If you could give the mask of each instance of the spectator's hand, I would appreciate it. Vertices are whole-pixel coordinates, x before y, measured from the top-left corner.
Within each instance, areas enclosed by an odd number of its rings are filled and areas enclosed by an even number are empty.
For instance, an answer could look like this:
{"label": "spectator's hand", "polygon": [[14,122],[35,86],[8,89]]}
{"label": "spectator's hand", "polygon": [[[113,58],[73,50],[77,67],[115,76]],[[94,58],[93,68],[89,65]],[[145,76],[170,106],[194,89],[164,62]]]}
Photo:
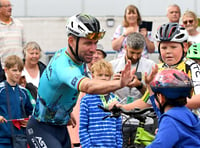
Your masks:
{"label": "spectator's hand", "polygon": [[145,81],[146,85],[149,85],[150,83],[153,79],[157,73],[158,71],[158,67],[156,63],[155,67],[152,67],[152,71],[151,71],[150,75],[147,75],[147,73],[145,73]]}
{"label": "spectator's hand", "polygon": [[141,27],[140,32],[144,37],[147,37],[148,32],[146,28],[142,28]]}
{"label": "spectator's hand", "polygon": [[0,123],[3,123],[8,121],[2,116],[0,116]]}
{"label": "spectator's hand", "polygon": [[28,120],[21,120],[19,121],[20,123],[21,128],[22,127],[26,127],[27,126]]}
{"label": "spectator's hand", "polygon": [[129,86],[127,87],[131,87],[130,88],[139,86],[141,84],[140,79],[139,81],[136,75],[133,75],[133,79],[131,83],[127,85]]}
{"label": "spectator's hand", "polygon": [[117,73],[113,75],[113,80],[120,80],[121,74],[122,73]]}
{"label": "spectator's hand", "polygon": [[118,101],[114,101],[112,102],[108,105],[108,109],[111,110],[114,106],[115,105],[120,103]]}
{"label": "spectator's hand", "polygon": [[132,27],[127,27],[126,30],[125,34],[126,36],[132,33],[137,32],[136,28],[135,28],[131,26]]}

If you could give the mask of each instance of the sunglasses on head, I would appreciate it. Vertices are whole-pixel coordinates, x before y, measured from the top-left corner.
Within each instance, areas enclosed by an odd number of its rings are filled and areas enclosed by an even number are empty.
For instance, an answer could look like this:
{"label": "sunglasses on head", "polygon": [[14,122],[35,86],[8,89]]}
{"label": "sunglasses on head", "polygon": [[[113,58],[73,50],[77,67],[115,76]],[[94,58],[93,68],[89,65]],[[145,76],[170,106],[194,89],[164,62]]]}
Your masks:
{"label": "sunglasses on head", "polygon": [[182,22],[184,23],[182,24],[187,25],[188,23],[191,24],[195,21],[193,20],[187,20]]}
{"label": "sunglasses on head", "polygon": [[103,32],[98,32],[88,33],[86,36],[87,39],[98,40],[102,39],[104,37],[105,33],[105,31],[101,31]]}

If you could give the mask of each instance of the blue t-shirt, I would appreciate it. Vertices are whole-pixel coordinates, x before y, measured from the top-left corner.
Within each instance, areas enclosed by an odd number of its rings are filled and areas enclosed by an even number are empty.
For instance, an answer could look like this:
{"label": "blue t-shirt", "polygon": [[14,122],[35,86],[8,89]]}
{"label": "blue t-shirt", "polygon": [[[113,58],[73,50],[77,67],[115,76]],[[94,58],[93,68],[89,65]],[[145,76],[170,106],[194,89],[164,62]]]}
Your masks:
{"label": "blue t-shirt", "polygon": [[61,49],[55,53],[47,67],[43,73],[41,77],[38,89],[38,96],[35,108],[33,113],[33,117],[42,122],[47,122],[51,124],[58,125],[66,125],[68,121],[70,118],[70,114],[74,105],[76,103],[79,90],[78,88],[81,81],[85,76],[84,75],[84,69],[82,64],[78,64],[76,63],[71,59],[66,51],[68,49],[64,48],[62,49]]}

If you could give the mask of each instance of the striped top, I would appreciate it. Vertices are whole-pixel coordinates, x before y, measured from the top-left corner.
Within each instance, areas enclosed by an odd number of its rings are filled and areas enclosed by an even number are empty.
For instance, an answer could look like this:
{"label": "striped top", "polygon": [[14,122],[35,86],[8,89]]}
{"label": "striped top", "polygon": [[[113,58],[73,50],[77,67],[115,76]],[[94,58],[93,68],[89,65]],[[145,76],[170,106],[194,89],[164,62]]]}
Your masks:
{"label": "striped top", "polygon": [[[102,118],[110,114],[109,112],[105,112],[97,106],[99,105],[103,106],[103,101],[102,103],[101,96],[103,95],[95,95],[87,94],[81,99],[80,108],[80,120],[79,133],[80,141],[82,148],[111,148],[122,148],[122,141],[123,143],[122,136],[122,122],[121,117],[117,118],[107,118],[103,121]],[[118,99],[118,97],[112,93],[111,93],[109,98],[107,102],[112,99],[114,100]],[[115,99],[112,98],[117,98]]]}
{"label": "striped top", "polygon": [[17,19],[12,18],[12,20],[9,24],[3,23],[5,22],[0,21],[0,57],[2,58],[1,61],[3,62],[7,56],[15,54],[21,57],[22,59],[22,49],[25,43],[24,35],[23,24]]}

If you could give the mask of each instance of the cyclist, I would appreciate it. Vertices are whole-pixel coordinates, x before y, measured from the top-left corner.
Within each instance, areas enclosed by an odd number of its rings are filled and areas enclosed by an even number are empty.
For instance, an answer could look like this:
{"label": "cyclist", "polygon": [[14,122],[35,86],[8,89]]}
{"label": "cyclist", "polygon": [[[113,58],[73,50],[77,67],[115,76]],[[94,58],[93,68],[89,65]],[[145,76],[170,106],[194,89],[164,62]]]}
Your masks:
{"label": "cyclist", "polygon": [[68,38],[68,47],[58,50],[52,58],[42,75],[40,81],[38,89],[38,96],[34,111],[32,116],[28,123],[27,128],[27,138],[31,148],[33,147],[64,148],[70,148],[71,144],[69,136],[66,125],[70,123],[75,126],[75,121],[73,115],[69,113],[71,113],[76,102],[79,91],[91,94],[105,94],[114,91],[127,85],[131,85],[133,77],[131,71],[131,65],[129,60],[124,69],[120,80],[111,80],[109,81],[90,79],[84,76],[84,71],[83,62],[89,63],[92,59],[94,53],[96,49],[97,43],[104,35],[105,31],[100,28],[100,24],[98,20],[94,17],[86,14],[79,14],[69,18],[67,21],[66,27]]}
{"label": "cyclist", "polygon": [[[177,23],[166,23],[168,24],[163,24],[158,30],[156,34],[156,39],[158,42],[158,50],[160,58],[162,62],[162,63],[158,64],[158,67],[159,71],[168,68],[168,67],[176,69],[183,71],[188,74],[188,76],[192,79],[194,86],[194,94],[191,99],[188,99],[187,107],[191,108],[192,109],[198,109],[200,106],[200,98],[199,100],[200,94],[200,66],[192,60],[190,59],[185,58],[185,54],[188,48],[187,49],[187,44],[188,34],[186,30],[182,26]],[[132,103],[125,105],[123,105],[123,108],[128,109],[132,109],[136,107],[143,108],[145,108],[151,106],[152,104],[149,98],[149,93],[147,90],[146,92],[142,98],[142,99],[137,100]]]}
{"label": "cyclist", "polygon": [[159,119],[159,126],[158,131],[154,140],[151,144],[146,147],[149,148],[163,147],[167,148],[178,147],[178,148],[182,147],[186,147],[199,148],[200,146],[200,122],[197,116],[188,109],[185,105],[187,102],[187,97],[190,97],[193,87],[191,79],[184,72],[174,69],[166,69],[159,72],[154,78],[150,85],[152,90],[154,93],[156,104],[160,110],[162,115]]}
{"label": "cyclist", "polygon": [[200,65],[200,43],[194,43],[196,44],[192,44],[189,49],[188,48],[187,55],[186,54],[187,58],[189,58],[193,60]]}

